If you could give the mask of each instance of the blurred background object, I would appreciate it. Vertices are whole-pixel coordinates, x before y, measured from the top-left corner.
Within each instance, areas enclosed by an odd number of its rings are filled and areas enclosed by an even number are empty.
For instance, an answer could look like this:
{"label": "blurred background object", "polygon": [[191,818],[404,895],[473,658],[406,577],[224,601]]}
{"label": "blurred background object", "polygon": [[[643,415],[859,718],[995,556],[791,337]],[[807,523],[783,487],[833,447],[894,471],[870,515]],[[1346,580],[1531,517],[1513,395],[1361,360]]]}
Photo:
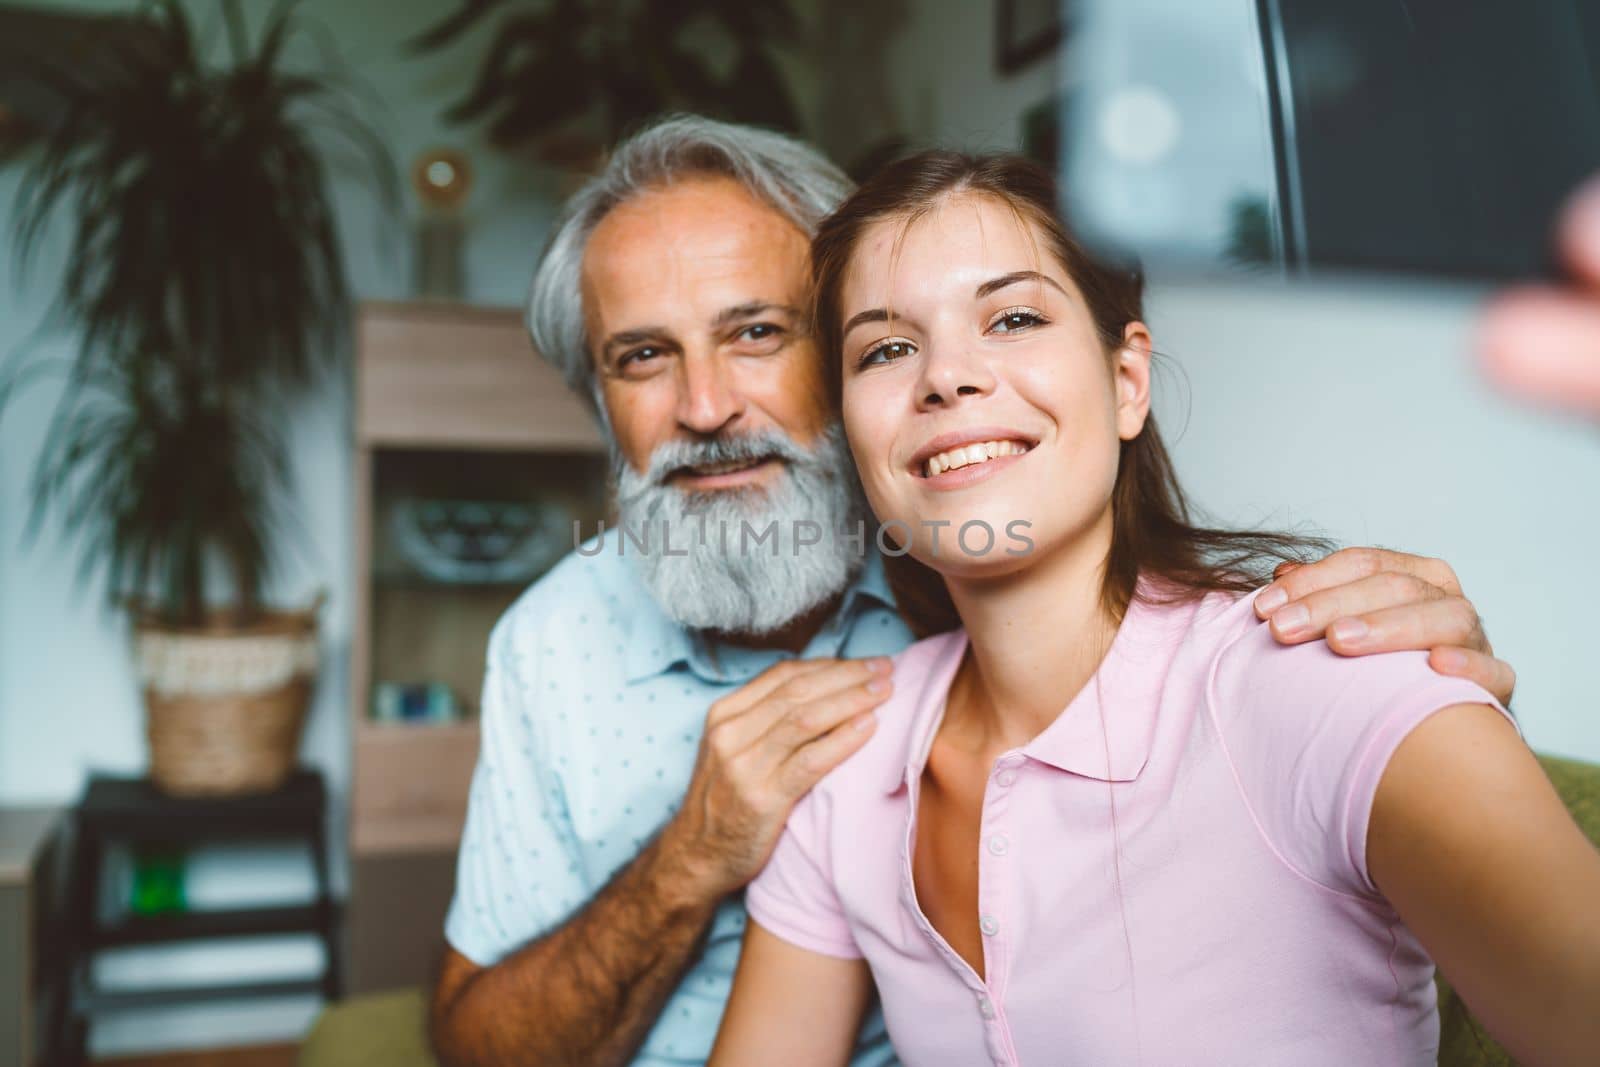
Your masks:
{"label": "blurred background object", "polygon": [[157,30],[131,12],[107,14],[80,10],[56,11],[33,5],[0,3],[0,160],[62,125],[77,95],[116,75],[126,53],[151,47]]}
{"label": "blurred background object", "polygon": [[996,65],[1003,73],[1012,73],[1052,53],[1063,38],[1064,24],[1072,6],[1055,0],[997,0]]}
{"label": "blurred background object", "polygon": [[1462,278],[1518,278],[1557,272],[1551,233],[1560,203],[1600,162],[1600,8],[1583,0],[1545,0],[1520,6],[1482,0],[1076,0],[1077,32],[1069,60],[1074,89],[1062,147],[1070,213],[1079,229],[1106,247],[1138,255],[1155,268],[1211,271],[1265,265],[1290,272],[1372,270]]}
{"label": "blurred background object", "polygon": [[611,0],[503,3],[498,0],[460,0],[459,8],[414,41],[420,51],[447,47],[479,24],[493,23],[493,37],[470,92],[448,111],[451,121],[486,123],[496,146],[529,148],[543,159],[580,168],[592,162],[609,144],[650,116],[669,111],[687,111],[794,132],[801,125],[792,94],[771,53],[774,43],[797,34],[800,24],[788,0]]}
{"label": "blurred background object", "polygon": [[413,163],[411,171],[413,189],[421,205],[421,216],[416,225],[417,244],[414,261],[414,295],[424,298],[458,300],[463,296],[463,209],[471,188],[473,174],[469,159],[459,151],[435,148],[423,153]]}

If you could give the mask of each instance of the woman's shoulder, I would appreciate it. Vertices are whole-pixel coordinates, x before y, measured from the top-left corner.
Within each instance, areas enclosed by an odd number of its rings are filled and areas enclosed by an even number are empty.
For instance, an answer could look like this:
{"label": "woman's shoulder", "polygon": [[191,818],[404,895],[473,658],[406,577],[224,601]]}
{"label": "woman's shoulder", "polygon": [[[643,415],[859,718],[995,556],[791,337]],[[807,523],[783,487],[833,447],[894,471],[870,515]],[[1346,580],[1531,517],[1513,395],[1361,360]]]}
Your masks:
{"label": "woman's shoulder", "polygon": [[1473,683],[1437,674],[1429,665],[1427,652],[1409,651],[1356,656],[1342,656],[1321,639],[1295,644],[1282,644],[1254,611],[1258,590],[1245,596],[1208,596],[1197,613],[1196,628],[1212,659],[1207,692],[1219,713],[1249,717],[1268,715],[1273,724],[1315,726],[1320,715],[1335,710],[1357,718],[1377,717],[1398,704],[1411,704],[1449,697],[1459,702],[1493,702],[1492,697]]}
{"label": "woman's shoulder", "polygon": [[1322,639],[1292,646],[1278,643],[1267,624],[1255,618],[1254,594],[1227,605],[1217,605],[1202,625],[1210,647],[1194,678],[1224,756],[1258,824],[1279,854],[1304,876],[1336,891],[1367,896],[1373,892],[1364,861],[1366,823],[1377,785],[1392,754],[1406,735],[1431,714],[1456,704],[1497,704],[1492,696],[1474,683],[1434,673],[1424,652],[1399,652],[1356,657],[1339,656]]}
{"label": "woman's shoulder", "polygon": [[965,632],[959,629],[920,639],[892,657],[892,691],[877,711],[873,735],[863,747],[843,762],[819,783],[812,793],[827,796],[857,795],[864,789],[890,790],[903,774],[912,751],[938,714],[967,644]]}

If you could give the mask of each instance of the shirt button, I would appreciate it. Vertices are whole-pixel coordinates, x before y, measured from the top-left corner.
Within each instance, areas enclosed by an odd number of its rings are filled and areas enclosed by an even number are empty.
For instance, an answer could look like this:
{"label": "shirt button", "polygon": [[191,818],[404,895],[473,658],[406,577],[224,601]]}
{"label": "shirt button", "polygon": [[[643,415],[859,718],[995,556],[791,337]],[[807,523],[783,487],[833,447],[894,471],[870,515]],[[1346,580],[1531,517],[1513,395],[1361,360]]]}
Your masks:
{"label": "shirt button", "polygon": [[998,932],[999,926],[997,921],[992,915],[983,915],[980,919],[980,929],[983,934],[987,936],[993,936]]}
{"label": "shirt button", "polygon": [[996,856],[1003,856],[1007,854],[1009,847],[1008,839],[1002,834],[996,834],[989,839],[987,847],[991,853]]}
{"label": "shirt button", "polygon": [[1009,787],[1013,785],[1016,779],[1016,772],[1012,770],[1007,769],[999,772],[996,777],[997,784],[1002,787]]}
{"label": "shirt button", "polygon": [[994,1019],[996,1014],[994,1006],[991,1000],[986,996],[980,996],[978,1000],[980,1015],[986,1020],[990,1020]]}

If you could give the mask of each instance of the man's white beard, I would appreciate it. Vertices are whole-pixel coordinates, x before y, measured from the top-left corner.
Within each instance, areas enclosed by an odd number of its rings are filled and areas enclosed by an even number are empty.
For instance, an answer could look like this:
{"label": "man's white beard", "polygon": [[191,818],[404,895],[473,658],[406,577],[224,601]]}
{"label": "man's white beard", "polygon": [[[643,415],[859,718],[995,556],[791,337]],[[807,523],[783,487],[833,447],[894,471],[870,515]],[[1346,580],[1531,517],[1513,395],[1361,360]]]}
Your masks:
{"label": "man's white beard", "polygon": [[[623,541],[651,595],[669,617],[690,628],[757,635],[774,631],[828,602],[846,588],[862,565],[864,541],[845,541],[862,529],[867,514],[841,428],[834,426],[821,435],[814,450],[808,452],[778,431],[728,438],[669,442],[652,454],[649,471],[640,475],[613,450],[613,466],[622,536],[648,537],[648,551],[639,551],[633,541]],[[768,457],[783,459],[785,468],[767,486],[693,493],[665,483],[680,468]],[[776,553],[770,537],[758,544],[754,538],[776,522]],[[799,541],[813,538],[818,527],[822,536],[817,544],[799,545]],[[746,537],[743,523],[755,531]]]}

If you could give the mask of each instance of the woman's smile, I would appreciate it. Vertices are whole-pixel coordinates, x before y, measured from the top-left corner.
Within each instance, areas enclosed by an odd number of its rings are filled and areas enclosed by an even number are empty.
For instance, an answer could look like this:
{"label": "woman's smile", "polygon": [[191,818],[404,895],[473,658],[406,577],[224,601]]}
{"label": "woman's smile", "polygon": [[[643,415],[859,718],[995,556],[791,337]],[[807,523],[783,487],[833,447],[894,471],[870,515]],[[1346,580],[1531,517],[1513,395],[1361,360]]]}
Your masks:
{"label": "woman's smile", "polygon": [[1038,443],[1038,438],[1007,427],[979,426],[941,433],[924,443],[913,455],[908,465],[909,473],[920,480],[925,488],[936,490],[956,489],[987,479],[1014,465]]}

